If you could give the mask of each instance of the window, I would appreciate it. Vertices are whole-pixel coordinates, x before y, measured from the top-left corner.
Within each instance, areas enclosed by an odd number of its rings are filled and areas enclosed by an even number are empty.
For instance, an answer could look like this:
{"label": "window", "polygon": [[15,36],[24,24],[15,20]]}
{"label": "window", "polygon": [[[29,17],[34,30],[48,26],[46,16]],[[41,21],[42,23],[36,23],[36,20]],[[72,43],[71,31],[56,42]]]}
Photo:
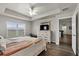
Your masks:
{"label": "window", "polygon": [[18,29],[17,33],[18,31],[17,35],[20,36],[24,36],[24,34],[25,24],[21,23],[18,23],[17,27],[18,27],[17,31]]}
{"label": "window", "polygon": [[17,23],[13,22],[7,22],[7,28],[8,30],[13,29],[17,29]]}
{"label": "window", "polygon": [[66,34],[67,26],[62,26],[62,30],[64,31],[64,34]]}
{"label": "window", "polygon": [[62,30],[66,31],[66,26],[62,26]]}
{"label": "window", "polygon": [[21,23],[18,24],[18,29],[21,30],[25,29],[25,24]]}
{"label": "window", "polygon": [[8,23],[7,21],[7,37],[10,38],[20,36],[24,36],[25,26],[25,24],[23,23],[13,22],[9,21]]}

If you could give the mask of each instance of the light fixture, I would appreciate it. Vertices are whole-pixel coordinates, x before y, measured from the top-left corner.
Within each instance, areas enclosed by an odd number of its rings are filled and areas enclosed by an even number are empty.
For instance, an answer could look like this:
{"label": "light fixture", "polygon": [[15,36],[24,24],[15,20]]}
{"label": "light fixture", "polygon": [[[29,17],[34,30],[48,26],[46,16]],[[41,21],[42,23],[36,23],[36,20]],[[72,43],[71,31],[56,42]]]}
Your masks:
{"label": "light fixture", "polygon": [[32,16],[37,15],[37,11],[34,6],[32,6],[29,8],[29,12],[30,16]]}

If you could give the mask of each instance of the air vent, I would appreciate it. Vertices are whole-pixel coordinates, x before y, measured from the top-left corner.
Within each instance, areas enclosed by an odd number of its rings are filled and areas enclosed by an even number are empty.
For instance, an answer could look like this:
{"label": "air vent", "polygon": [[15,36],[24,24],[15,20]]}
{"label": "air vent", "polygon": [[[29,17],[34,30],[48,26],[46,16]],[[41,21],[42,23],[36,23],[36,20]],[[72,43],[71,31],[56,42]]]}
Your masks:
{"label": "air vent", "polygon": [[65,8],[61,10],[66,11],[70,8]]}

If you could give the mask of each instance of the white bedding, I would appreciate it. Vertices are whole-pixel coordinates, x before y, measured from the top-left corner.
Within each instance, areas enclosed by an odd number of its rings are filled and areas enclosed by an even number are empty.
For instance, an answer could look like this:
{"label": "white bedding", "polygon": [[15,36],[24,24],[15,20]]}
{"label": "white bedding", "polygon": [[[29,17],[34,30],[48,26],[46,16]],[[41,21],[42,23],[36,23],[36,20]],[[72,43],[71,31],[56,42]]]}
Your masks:
{"label": "white bedding", "polygon": [[[42,52],[44,50],[46,50],[46,42],[42,40],[36,44],[35,43],[30,46],[27,48],[21,50],[11,55],[12,56],[35,56]],[[7,43],[15,42],[28,41],[32,41],[32,42],[37,40],[41,40],[40,39],[26,36],[24,37],[22,37],[10,38],[7,40]]]}
{"label": "white bedding", "polygon": [[7,45],[8,43],[17,42],[25,41],[30,40],[28,41],[33,40],[37,40],[38,38],[31,37],[27,36],[23,37],[19,37],[11,38],[7,39]]}

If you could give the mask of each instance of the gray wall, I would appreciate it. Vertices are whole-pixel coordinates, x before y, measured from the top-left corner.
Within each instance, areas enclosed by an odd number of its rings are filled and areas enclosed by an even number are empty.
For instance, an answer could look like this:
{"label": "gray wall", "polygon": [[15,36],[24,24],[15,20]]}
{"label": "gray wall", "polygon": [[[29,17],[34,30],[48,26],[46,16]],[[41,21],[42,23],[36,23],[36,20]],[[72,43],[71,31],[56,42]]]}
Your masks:
{"label": "gray wall", "polygon": [[25,31],[27,36],[28,35],[29,35],[30,32],[31,34],[31,22],[29,21],[25,21],[17,19],[11,18],[12,17],[1,16],[0,14],[0,35],[1,35],[6,38],[7,34],[7,30],[6,25],[7,21],[12,21],[16,22],[25,23],[26,25],[26,31]]}

